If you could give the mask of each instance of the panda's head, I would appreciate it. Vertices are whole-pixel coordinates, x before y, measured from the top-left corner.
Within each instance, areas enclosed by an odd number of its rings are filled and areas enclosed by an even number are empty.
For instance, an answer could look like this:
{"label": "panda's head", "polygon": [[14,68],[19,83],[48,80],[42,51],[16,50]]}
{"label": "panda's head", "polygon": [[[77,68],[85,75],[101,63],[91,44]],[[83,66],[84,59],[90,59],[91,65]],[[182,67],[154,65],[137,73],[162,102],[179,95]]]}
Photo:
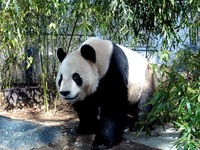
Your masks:
{"label": "panda's head", "polygon": [[57,76],[56,81],[57,90],[58,90],[60,98],[69,102],[72,102],[84,100],[85,97],[90,95],[96,91],[99,81],[99,76],[96,65],[95,64],[96,58],[95,51],[91,46],[86,44],[86,45],[81,46],[80,50],[77,50],[67,55],[61,48],[58,49],[57,54],[58,58],[61,63]]}

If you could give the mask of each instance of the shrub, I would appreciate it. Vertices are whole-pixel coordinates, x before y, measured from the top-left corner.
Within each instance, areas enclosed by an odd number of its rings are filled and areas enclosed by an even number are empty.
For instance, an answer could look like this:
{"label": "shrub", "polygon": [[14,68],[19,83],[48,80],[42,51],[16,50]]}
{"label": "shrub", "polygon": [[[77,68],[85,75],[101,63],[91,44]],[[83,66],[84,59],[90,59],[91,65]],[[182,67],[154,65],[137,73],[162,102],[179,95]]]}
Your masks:
{"label": "shrub", "polygon": [[146,128],[147,134],[151,134],[150,131],[146,125],[151,123],[156,124],[162,124],[164,128],[164,123],[173,123],[175,128],[180,132],[179,137],[175,144],[178,149],[200,149],[200,49],[198,52],[194,52],[189,49],[185,49],[177,52],[170,66],[165,64],[160,65],[160,70],[162,71],[161,76],[165,75],[168,77],[160,82],[150,104],[152,104],[153,108],[151,112],[147,115],[147,120],[143,120],[139,123],[140,129],[136,132],[139,134],[142,129]]}

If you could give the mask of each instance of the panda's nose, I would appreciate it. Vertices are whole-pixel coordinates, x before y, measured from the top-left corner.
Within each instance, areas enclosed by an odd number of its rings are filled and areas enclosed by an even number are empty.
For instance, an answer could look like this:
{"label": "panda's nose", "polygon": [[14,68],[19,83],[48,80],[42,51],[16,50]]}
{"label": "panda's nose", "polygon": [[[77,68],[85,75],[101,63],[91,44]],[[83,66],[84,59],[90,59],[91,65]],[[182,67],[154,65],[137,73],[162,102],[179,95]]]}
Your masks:
{"label": "panda's nose", "polygon": [[60,95],[61,94],[64,96],[66,96],[70,94],[70,91],[60,91]]}

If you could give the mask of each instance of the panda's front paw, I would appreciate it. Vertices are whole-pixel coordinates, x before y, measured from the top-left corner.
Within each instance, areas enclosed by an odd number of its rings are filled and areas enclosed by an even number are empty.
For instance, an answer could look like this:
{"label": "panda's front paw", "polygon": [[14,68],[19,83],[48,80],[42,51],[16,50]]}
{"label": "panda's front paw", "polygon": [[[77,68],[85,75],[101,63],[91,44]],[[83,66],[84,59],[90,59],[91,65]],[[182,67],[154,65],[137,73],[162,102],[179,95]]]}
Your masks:
{"label": "panda's front paw", "polygon": [[91,149],[94,150],[100,150],[107,149],[112,147],[112,145],[110,141],[105,139],[97,139],[99,140],[95,139],[92,145]]}

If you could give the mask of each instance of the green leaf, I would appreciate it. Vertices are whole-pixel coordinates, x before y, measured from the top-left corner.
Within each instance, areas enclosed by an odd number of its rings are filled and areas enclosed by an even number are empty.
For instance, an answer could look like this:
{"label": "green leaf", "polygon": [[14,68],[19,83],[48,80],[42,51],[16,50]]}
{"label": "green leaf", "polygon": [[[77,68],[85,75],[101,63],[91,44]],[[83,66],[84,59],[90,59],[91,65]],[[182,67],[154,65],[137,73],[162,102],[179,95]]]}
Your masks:
{"label": "green leaf", "polygon": [[189,113],[189,115],[193,115],[192,114],[191,106],[189,102],[186,102],[187,109]]}
{"label": "green leaf", "polygon": [[189,4],[191,4],[193,1],[194,0],[189,0]]}
{"label": "green leaf", "polygon": [[49,28],[49,29],[53,29],[51,28],[55,29],[56,28],[56,24],[54,23],[50,23]]}
{"label": "green leaf", "polygon": [[181,103],[180,103],[178,108],[178,112],[180,115],[183,111],[183,108],[185,104],[184,103],[184,99],[182,99]]}
{"label": "green leaf", "polygon": [[6,4],[5,11],[7,9],[10,3],[10,0],[8,0]]}
{"label": "green leaf", "polygon": [[196,118],[198,123],[200,123],[200,109],[196,110]]}
{"label": "green leaf", "polygon": [[19,39],[21,40],[21,37],[20,30],[21,29],[17,28],[17,31]]}
{"label": "green leaf", "polygon": [[144,127],[145,126],[140,126],[136,133],[135,137],[137,138],[141,133],[143,131]]}
{"label": "green leaf", "polygon": [[170,0],[170,1],[174,7],[174,0]]}

